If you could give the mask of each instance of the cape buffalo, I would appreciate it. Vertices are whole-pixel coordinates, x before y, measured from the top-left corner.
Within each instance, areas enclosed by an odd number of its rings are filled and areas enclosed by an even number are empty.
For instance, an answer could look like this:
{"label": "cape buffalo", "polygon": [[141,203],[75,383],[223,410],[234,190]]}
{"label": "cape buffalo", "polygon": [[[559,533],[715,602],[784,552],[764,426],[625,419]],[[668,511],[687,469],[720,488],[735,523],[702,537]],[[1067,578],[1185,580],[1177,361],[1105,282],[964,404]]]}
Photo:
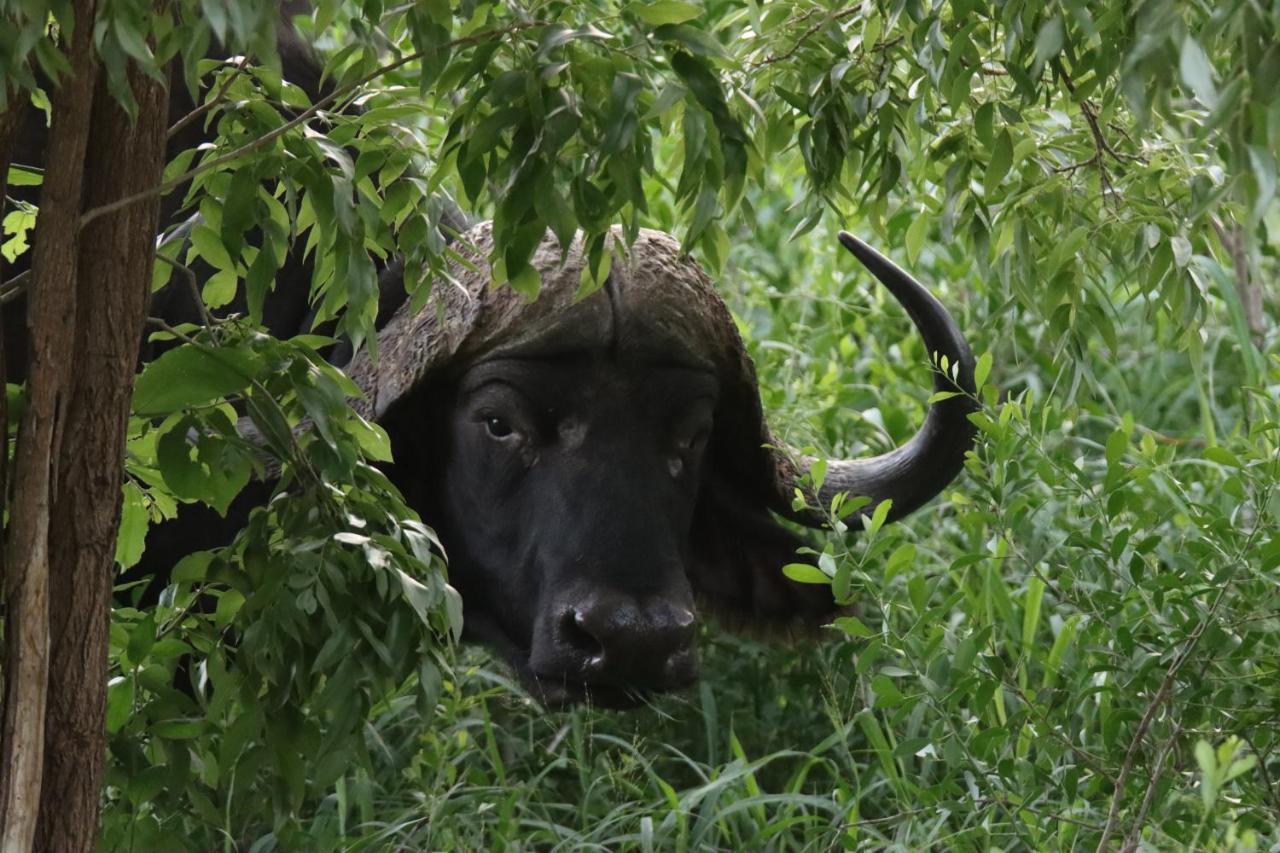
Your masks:
{"label": "cape buffalo", "polygon": [[[548,234],[533,258],[543,284],[536,302],[490,283],[485,259],[492,247],[491,228],[484,223],[459,240],[470,259],[452,270],[460,286],[437,285],[425,310],[399,309],[379,335],[379,361],[359,354],[347,370],[367,394],[355,406],[388,429],[396,461],[388,474],[423,517],[434,525],[449,555],[450,577],[465,599],[465,636],[499,651],[533,693],[552,705],[584,699],[613,707],[632,703],[640,693],[681,688],[696,679],[695,627],[698,605],[754,623],[819,622],[834,612],[829,589],[791,582],[780,571],[803,541],[774,518],[774,513],[812,527],[826,522],[825,513],[792,507],[804,465],[772,438],[762,412],[754,370],[728,311],[707,276],[667,234],[643,229],[597,293],[575,302],[584,262],[580,238],[566,251]],[[922,429],[902,447],[873,459],[831,460],[813,506],[826,507],[841,492],[893,503],[890,518],[902,517],[934,496],[956,476],[973,441],[972,397],[959,395],[933,403]],[[886,285],[911,316],[929,350],[956,367],[951,377],[935,372],[935,389],[973,391],[973,357],[950,315],[918,282],[862,242],[843,232],[839,240]]]}

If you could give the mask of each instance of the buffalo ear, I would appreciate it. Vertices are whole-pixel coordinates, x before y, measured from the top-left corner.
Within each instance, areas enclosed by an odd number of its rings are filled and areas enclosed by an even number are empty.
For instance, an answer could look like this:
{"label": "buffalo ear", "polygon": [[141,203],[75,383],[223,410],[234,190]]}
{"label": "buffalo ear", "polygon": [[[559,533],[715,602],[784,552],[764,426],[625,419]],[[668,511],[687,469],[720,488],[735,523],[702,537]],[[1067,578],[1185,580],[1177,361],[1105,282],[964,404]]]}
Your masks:
{"label": "buffalo ear", "polygon": [[808,561],[796,551],[807,544],[800,536],[780,524],[764,506],[755,505],[718,477],[706,481],[694,519],[690,581],[703,606],[732,626],[752,630],[815,628],[827,623],[840,612],[828,585],[800,584],[782,574],[784,564]]}

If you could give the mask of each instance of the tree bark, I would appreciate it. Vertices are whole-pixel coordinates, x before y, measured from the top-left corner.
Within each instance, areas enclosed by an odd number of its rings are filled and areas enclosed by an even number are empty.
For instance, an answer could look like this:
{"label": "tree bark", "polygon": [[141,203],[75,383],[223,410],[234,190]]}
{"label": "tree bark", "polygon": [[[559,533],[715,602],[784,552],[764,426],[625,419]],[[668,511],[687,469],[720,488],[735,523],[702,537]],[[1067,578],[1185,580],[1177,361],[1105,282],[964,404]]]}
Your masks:
{"label": "tree bark", "polygon": [[[160,198],[156,196],[91,222],[81,233],[77,290],[78,321],[71,355],[75,368],[57,460],[61,475],[54,497],[50,526],[50,656],[57,664],[50,675],[43,791],[36,849],[60,853],[95,850],[98,842],[98,817],[105,758],[106,678],[113,564],[119,519],[124,448],[138,349],[148,310]],[[164,87],[136,69],[130,76],[139,110],[133,122],[101,86],[95,101],[85,179],[85,211],[159,186],[164,166],[168,99]],[[129,152],[124,158],[102,152]]]}
{"label": "tree bark", "polygon": [[0,771],[0,845],[5,853],[32,849],[43,774],[49,643],[49,511],[59,476],[53,451],[58,444],[70,365],[67,343],[73,339],[78,236],[84,161],[97,68],[91,47],[95,0],[78,0],[74,4],[75,28],[67,48],[73,71],[51,94],[52,127],[34,246],[27,319],[31,340],[26,409],[20,426],[14,471],[15,485],[10,522],[7,561],[7,640],[3,742]]}

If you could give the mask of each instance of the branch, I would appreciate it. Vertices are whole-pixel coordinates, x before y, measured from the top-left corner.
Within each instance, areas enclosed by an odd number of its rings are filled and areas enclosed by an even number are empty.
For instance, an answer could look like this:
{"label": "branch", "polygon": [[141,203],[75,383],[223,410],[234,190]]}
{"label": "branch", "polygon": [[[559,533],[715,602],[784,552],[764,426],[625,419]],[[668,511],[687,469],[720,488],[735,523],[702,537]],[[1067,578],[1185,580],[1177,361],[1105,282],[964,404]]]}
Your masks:
{"label": "branch", "polygon": [[31,272],[29,268],[0,285],[0,306],[7,305],[19,298],[25,291],[26,282],[30,277]]}
{"label": "branch", "polygon": [[[750,66],[754,70],[779,62],[787,60],[796,54],[806,41],[825,26],[843,18],[851,16],[861,11],[861,7],[853,7],[834,12],[815,23],[799,36],[795,43],[786,52],[768,57]],[[813,14],[813,10],[810,11],[796,19],[795,23],[800,23],[807,19]]]}
{"label": "branch", "polygon": [[1169,668],[1159,689],[1149,704],[1136,729],[1117,778],[1111,806],[1105,828],[1096,849],[1100,853],[1106,850],[1109,841],[1116,828],[1125,785],[1134,765],[1143,741],[1157,713],[1170,696],[1177,674],[1189,658],[1199,639],[1210,623],[1230,586],[1228,583],[1222,587],[1206,615],[1198,624]]}
{"label": "branch", "polygon": [[[96,207],[84,213],[80,220],[80,229],[98,218],[156,195],[162,196],[205,172],[234,161],[247,154],[264,146],[307,121],[328,106],[376,79],[422,57],[426,51],[418,51],[384,64],[356,80],[331,92],[294,118],[277,128],[221,156],[205,162],[155,188],[124,197],[114,202]],[[532,28],[546,26],[541,20],[514,24],[507,27],[488,30],[444,43],[434,49],[451,48],[509,35]]]}
{"label": "branch", "polygon": [[190,289],[192,297],[200,313],[205,326],[213,326],[216,321],[210,312],[204,300],[194,271],[189,267],[173,259],[167,257],[157,252],[155,256],[157,261],[161,261],[169,265],[175,270],[183,274],[184,279]]}
{"label": "branch", "polygon": [[1150,780],[1137,816],[1121,848],[1120,853],[1132,853],[1137,847],[1139,837],[1154,798],[1155,791],[1161,778],[1161,773],[1165,762],[1172,751],[1182,731],[1182,727],[1179,722],[1176,726],[1165,747],[1160,753],[1150,775]]}
{"label": "branch", "polygon": [[[1142,162],[1142,156],[1118,152],[1107,139],[1102,130],[1097,113],[1092,103],[1087,99],[1079,99],[1079,105],[1089,127],[1095,148],[1094,156],[1084,161],[1053,169],[1059,173],[1073,173],[1080,168],[1095,165],[1098,169],[1104,206],[1109,194],[1114,205],[1119,206],[1119,200],[1107,169],[1105,159],[1107,154],[1119,162],[1134,161]],[[1069,94],[1074,97],[1077,91],[1073,80],[1059,59],[1054,59],[1053,67],[1062,80]]]}
{"label": "branch", "polygon": [[1245,317],[1247,327],[1258,348],[1262,350],[1266,328],[1263,312],[1263,295],[1261,287],[1255,281],[1253,265],[1251,264],[1242,230],[1237,225],[1227,226],[1216,216],[1211,216],[1210,221],[1221,244],[1231,257],[1235,273],[1235,285]]}
{"label": "branch", "polygon": [[185,127],[201,116],[210,111],[225,99],[232,84],[246,68],[249,58],[246,54],[240,61],[232,72],[224,82],[214,97],[196,108],[173,124],[167,131],[167,138],[172,138]]}

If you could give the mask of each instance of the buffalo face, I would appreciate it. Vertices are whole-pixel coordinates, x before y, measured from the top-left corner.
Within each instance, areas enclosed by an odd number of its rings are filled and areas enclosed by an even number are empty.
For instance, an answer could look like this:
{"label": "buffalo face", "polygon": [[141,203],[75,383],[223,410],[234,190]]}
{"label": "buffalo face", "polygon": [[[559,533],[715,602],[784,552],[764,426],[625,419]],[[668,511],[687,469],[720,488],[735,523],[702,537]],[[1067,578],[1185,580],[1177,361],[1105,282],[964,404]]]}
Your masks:
{"label": "buffalo face", "polygon": [[[502,653],[534,695],[553,705],[584,701],[617,707],[635,704],[647,694],[685,687],[696,679],[695,614],[706,609],[751,627],[822,624],[835,610],[828,587],[793,584],[780,571],[804,542],[775,516],[819,527],[838,492],[892,503],[891,517],[900,517],[928,500],[955,477],[973,440],[968,395],[950,396],[935,402],[918,434],[895,451],[865,459],[827,460],[821,486],[811,491],[802,473],[814,460],[795,456],[771,435],[761,408],[753,365],[712,282],[668,235],[642,230],[598,293],[579,299],[584,256],[580,239],[565,250],[549,234],[532,258],[543,288],[535,302],[489,282],[485,260],[493,250],[491,226],[481,224],[460,239],[470,258],[436,287],[425,310],[403,306],[379,334],[380,360],[359,355],[348,370],[367,395],[356,407],[385,426],[397,461],[389,474],[415,508],[436,528],[449,558],[451,580],[464,596],[464,635]],[[842,241],[904,304],[931,352],[947,357],[948,375],[935,371],[935,390],[972,390],[973,356],[950,316],[916,281],[856,239],[842,234]],[[796,508],[795,495],[805,494],[809,508]]]}
{"label": "buffalo face", "polygon": [[[695,601],[690,579],[692,529],[720,390],[717,375],[699,366],[655,363],[600,350],[545,357],[503,357],[480,361],[449,383],[449,403],[439,413],[433,465],[409,464],[411,471],[436,466],[440,475],[418,486],[424,515],[433,521],[449,553],[452,580],[464,597],[468,635],[503,652],[530,690],[552,704],[583,700],[614,706],[630,704],[644,693],[682,688],[697,678]],[[397,459],[425,459],[417,443],[396,449]]]}

